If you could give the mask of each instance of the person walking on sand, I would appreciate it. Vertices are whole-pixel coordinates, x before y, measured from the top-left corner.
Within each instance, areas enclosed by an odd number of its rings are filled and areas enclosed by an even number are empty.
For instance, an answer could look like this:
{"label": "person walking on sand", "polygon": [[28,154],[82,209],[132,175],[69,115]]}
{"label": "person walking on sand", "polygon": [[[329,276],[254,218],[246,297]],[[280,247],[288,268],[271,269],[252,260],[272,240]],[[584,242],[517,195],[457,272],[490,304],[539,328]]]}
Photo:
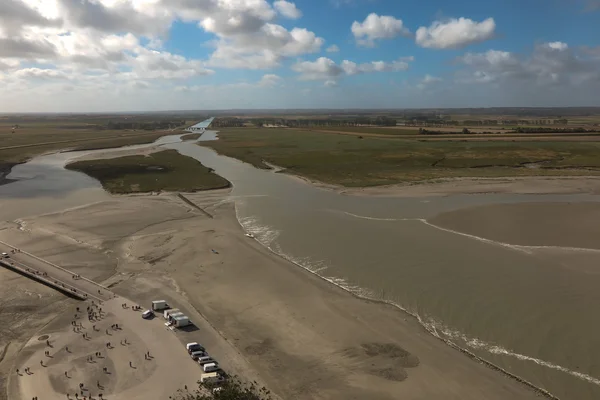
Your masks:
{"label": "person walking on sand", "polygon": [[19,370],[20,369],[16,369],[16,373],[19,375],[20,375]]}
{"label": "person walking on sand", "polygon": [[133,367],[132,364],[131,360],[130,362],[129,360],[129,366],[132,367]]}

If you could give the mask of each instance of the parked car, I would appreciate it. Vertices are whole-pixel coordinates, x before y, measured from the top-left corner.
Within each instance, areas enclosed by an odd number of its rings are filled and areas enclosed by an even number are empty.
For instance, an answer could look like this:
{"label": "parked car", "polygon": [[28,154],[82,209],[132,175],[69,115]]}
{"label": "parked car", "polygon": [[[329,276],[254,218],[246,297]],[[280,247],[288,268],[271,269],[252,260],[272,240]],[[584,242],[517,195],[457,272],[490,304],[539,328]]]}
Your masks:
{"label": "parked car", "polygon": [[9,254],[5,252],[2,252],[1,254],[2,258],[9,258]]}
{"label": "parked car", "polygon": [[145,319],[150,319],[154,317],[154,312],[151,310],[147,310],[142,313],[142,318]]}
{"label": "parked car", "polygon": [[199,351],[205,351],[205,349],[203,346],[196,342],[194,342],[186,344],[186,348],[189,354]]}
{"label": "parked car", "polygon": [[207,355],[208,356],[199,357],[197,361],[199,364],[200,365],[202,366],[209,363],[216,363],[216,360],[215,360],[211,357]]}
{"label": "parked car", "polygon": [[207,355],[209,354],[204,351],[195,351],[189,354],[193,360],[198,360],[199,358],[209,356]]}

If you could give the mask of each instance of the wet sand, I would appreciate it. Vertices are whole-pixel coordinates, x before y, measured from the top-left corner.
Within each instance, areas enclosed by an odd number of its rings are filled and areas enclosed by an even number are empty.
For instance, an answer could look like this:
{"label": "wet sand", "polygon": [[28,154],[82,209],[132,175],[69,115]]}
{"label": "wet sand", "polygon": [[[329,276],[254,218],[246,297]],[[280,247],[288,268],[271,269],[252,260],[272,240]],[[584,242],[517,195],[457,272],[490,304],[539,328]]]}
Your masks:
{"label": "wet sand", "polygon": [[[156,296],[185,305],[208,325],[198,332],[199,341],[208,342],[233,370],[244,376],[258,377],[275,393],[286,399],[337,399],[341,398],[372,399],[529,399],[538,398],[535,392],[520,383],[469,358],[430,335],[411,317],[394,307],[360,299],[273,254],[253,239],[245,237],[236,219],[232,203],[226,202],[227,190],[189,195],[190,199],[214,215],[213,220],[172,195],[119,197],[56,214],[25,219],[20,225],[8,224],[2,232],[4,238],[26,237],[19,245],[52,258],[54,262],[70,267],[84,264],[82,275],[100,273],[114,285],[112,290],[141,302]],[[30,314],[3,316],[2,326],[9,326],[23,318],[14,342],[27,342],[43,324],[34,316],[43,315],[48,319],[67,310],[69,302],[25,279],[2,270],[0,284],[6,289],[13,284],[26,288],[12,301],[21,304],[27,298]],[[12,352],[0,365],[3,372],[13,369],[19,346],[11,346]],[[116,261],[100,267],[87,260],[88,253]],[[44,307],[49,298],[64,306]],[[143,380],[131,379],[130,386],[143,385]],[[63,247],[55,247],[58,239]],[[211,329],[220,337],[211,336]]]}
{"label": "wet sand", "polygon": [[289,173],[284,168],[269,164],[271,168],[292,178],[317,187],[342,194],[356,196],[383,197],[418,197],[447,196],[469,194],[532,194],[537,195],[560,194],[600,194],[600,178],[592,176],[537,177],[468,178],[450,178],[412,183],[356,188],[351,188],[330,184]]}
{"label": "wet sand", "polygon": [[[78,306],[84,310],[91,303],[69,299],[51,289],[3,268],[0,269],[0,292],[2,296],[3,311],[0,317],[0,349],[4,349],[0,362],[0,398],[16,399],[37,396],[47,399],[64,399],[67,392],[73,397],[80,381],[95,394],[103,392],[106,398],[148,398],[158,394],[162,398],[167,398],[186,385],[193,390],[201,373],[199,366],[191,361],[182,344],[193,341],[202,342],[228,372],[261,382],[260,377],[232,345],[223,338],[194,308],[181,293],[173,280],[162,272],[152,270],[151,264],[119,251],[121,242],[137,230],[147,227],[149,221],[143,217],[152,208],[154,218],[151,222],[187,218],[190,209],[149,195],[144,203],[135,198],[123,198],[123,203],[111,201],[64,211],[59,213],[0,224],[0,239],[69,269],[76,273],[103,283],[122,297],[105,303],[106,316],[92,323],[78,315],[91,340],[83,340],[80,333],[73,333],[71,323]],[[185,312],[194,323],[194,327],[173,333],[165,329],[161,316],[147,322],[129,308],[121,309],[119,305],[125,300],[130,306],[134,301],[146,308],[155,299],[167,299],[169,303]],[[99,350],[106,355],[88,363],[85,359]],[[140,211],[131,219],[121,218],[122,214],[129,214],[130,207]],[[49,349],[39,337],[49,336],[53,346]],[[117,322],[123,329],[113,333],[110,326]],[[116,349],[108,351],[104,346],[109,339]],[[156,356],[151,360],[144,360],[145,350]],[[126,346],[119,344],[119,337],[129,339]],[[23,374],[24,367],[30,367],[33,374]],[[50,350],[52,357],[45,356],[42,350]],[[102,372],[103,365],[109,368],[110,374]],[[117,219],[127,222],[127,226],[119,225]],[[102,389],[97,387],[97,381],[101,381]],[[128,362],[132,360],[134,367],[129,367]],[[113,205],[120,209],[115,214]],[[97,324],[97,332],[91,327]]]}
{"label": "wet sand", "polygon": [[594,249],[600,249],[600,243],[598,239],[600,235],[600,204],[591,202],[580,202],[576,203],[534,203],[502,204],[473,207],[440,214],[427,222],[439,227],[503,243],[525,246],[545,246]]}

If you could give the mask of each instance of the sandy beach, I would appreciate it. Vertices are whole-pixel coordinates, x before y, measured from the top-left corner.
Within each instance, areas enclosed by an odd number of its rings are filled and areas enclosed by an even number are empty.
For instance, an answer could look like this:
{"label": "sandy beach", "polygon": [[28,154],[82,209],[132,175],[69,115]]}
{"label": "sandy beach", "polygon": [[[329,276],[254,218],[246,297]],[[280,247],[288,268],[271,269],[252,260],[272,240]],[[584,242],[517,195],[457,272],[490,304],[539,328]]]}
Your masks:
{"label": "sandy beach", "polygon": [[537,194],[541,195],[550,194],[600,194],[600,178],[591,176],[539,177],[470,178],[457,178],[441,179],[416,183],[399,184],[358,188],[350,188],[338,186],[287,173],[285,169],[279,167],[281,172],[293,178],[315,186],[342,194],[357,196],[396,197],[417,197],[446,196],[466,194]]}
{"label": "sandy beach", "polygon": [[[227,201],[228,190],[188,195],[191,200],[215,217],[210,218],[173,195],[150,196],[146,195],[124,196],[55,214],[28,218],[18,223],[4,223],[0,232],[0,240],[11,240],[21,247],[109,285],[114,292],[144,305],[157,296],[186,309],[202,327],[195,336],[219,356],[227,371],[261,381],[281,398],[316,399],[361,398],[378,399],[482,399],[537,399],[535,391],[475,361],[430,335],[411,317],[394,307],[360,299],[273,254],[253,239],[247,238],[236,220],[232,203]],[[15,312],[3,314],[2,326],[10,328],[10,333],[2,335],[8,350],[0,366],[3,374],[10,377],[9,390],[15,390],[15,368],[26,363],[31,354],[20,350],[33,337],[69,325],[58,316],[72,312],[75,300],[66,300],[52,290],[2,269],[0,276],[3,293],[12,293],[4,302]],[[146,386],[148,377],[137,374],[126,374],[121,378],[129,383],[112,387],[117,398],[122,398],[129,388]],[[164,362],[171,368],[177,367],[179,361],[167,358]],[[7,287],[19,288],[8,292]]]}

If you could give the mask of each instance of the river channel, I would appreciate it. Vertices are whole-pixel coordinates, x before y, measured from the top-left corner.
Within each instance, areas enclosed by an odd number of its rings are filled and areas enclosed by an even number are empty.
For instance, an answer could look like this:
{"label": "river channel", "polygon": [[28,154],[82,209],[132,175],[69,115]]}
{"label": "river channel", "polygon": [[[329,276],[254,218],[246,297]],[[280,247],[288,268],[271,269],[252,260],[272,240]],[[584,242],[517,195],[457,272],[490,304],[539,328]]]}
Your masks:
{"label": "river channel", "polygon": [[[315,187],[283,174],[258,169],[237,160],[222,156],[193,142],[181,142],[179,134],[162,138],[154,144],[133,147],[160,145],[197,159],[234,184],[231,196],[241,225],[272,251],[355,294],[392,303],[416,316],[429,331],[464,348],[562,399],[600,399],[600,289],[600,274],[586,274],[570,267],[583,261],[581,251],[556,248],[545,249],[506,245],[438,228],[426,220],[444,212],[487,204],[534,202],[599,202],[600,197],[592,195],[463,195],[417,198],[350,196]],[[17,180],[0,187],[0,219],[9,220],[56,211],[110,198],[97,181],[80,173],[63,169],[70,160],[95,151],[44,154],[14,168],[7,178]],[[3,198],[20,198],[19,208],[2,205]],[[202,135],[202,140],[215,139],[215,132],[208,131]],[[599,254],[585,252],[586,259],[600,260]]]}

